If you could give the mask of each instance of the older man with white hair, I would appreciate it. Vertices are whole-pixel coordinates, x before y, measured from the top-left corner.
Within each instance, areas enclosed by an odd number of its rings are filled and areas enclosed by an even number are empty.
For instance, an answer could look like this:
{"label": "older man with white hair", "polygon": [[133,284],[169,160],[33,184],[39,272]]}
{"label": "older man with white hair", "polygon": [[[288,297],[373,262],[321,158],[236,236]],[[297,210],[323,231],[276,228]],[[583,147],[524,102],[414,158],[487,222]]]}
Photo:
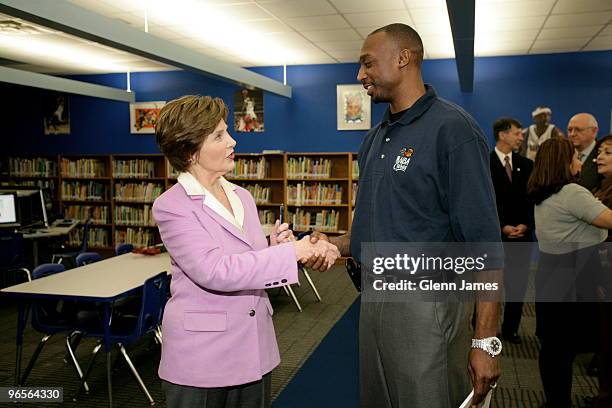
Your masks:
{"label": "older man with white hair", "polygon": [[597,166],[595,162],[597,154],[595,147],[598,130],[598,123],[594,116],[588,113],[578,113],[571,118],[568,124],[567,130],[569,138],[573,144],[577,154],[577,158],[581,161],[582,165],[579,183],[586,188],[592,190],[599,185],[600,179],[597,170]]}
{"label": "older man with white hair", "polygon": [[532,111],[532,117],[535,123],[523,130],[524,141],[520,149],[520,154],[527,157],[533,161],[534,160],[540,145],[552,137],[564,136],[563,135],[562,131],[551,122],[552,111],[549,107],[543,106],[539,106]]}

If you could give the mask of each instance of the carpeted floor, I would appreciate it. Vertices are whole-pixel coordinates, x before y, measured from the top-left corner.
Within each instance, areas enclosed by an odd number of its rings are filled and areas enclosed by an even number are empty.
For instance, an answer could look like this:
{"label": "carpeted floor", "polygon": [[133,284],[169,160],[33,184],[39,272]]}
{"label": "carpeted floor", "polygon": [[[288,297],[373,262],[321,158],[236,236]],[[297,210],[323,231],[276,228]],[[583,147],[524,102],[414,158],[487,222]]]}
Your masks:
{"label": "carpeted floor", "polygon": [[[327,273],[311,273],[324,301],[318,303],[305,279],[301,279],[303,286],[294,288],[304,310],[299,314],[289,297],[279,290],[269,292],[275,311],[274,319],[282,361],[280,366],[272,373],[274,408],[327,407],[332,408],[356,408],[358,400],[357,353],[358,302],[354,302],[357,294],[342,267],[334,267]],[[502,360],[503,373],[496,392],[493,406],[503,408],[535,408],[541,405],[544,398],[537,364],[538,342],[535,336],[535,313],[533,305],[526,305],[521,326],[522,345],[505,344]],[[65,402],[60,406],[98,407],[107,405],[104,361],[100,357],[90,377],[91,392],[75,403],[70,400],[78,384],[73,369],[63,362],[64,352],[62,337],[57,337],[50,340],[28,380],[27,386],[64,386]],[[0,311],[0,387],[12,385],[14,372],[16,311],[15,306],[3,300]],[[159,348],[146,339],[128,351],[159,407],[165,407],[157,373]],[[113,373],[115,407],[143,407],[148,405],[126,365],[120,360]],[[586,365],[590,360],[590,355],[580,355],[575,362],[573,398],[576,407],[583,407],[583,397],[595,395],[597,388],[597,379],[586,375]],[[26,331],[23,366],[34,350],[41,336],[29,327]],[[83,340],[76,353],[84,367],[94,344],[92,340]],[[34,407],[57,407],[61,404],[38,404],[23,404]]]}
{"label": "carpeted floor", "polygon": [[[273,318],[282,359],[281,363],[273,372],[272,380],[273,396],[276,397],[318,345],[328,332],[345,313],[347,309],[354,301],[357,294],[342,267],[335,267],[324,273],[310,272],[323,301],[318,303],[305,278],[301,277],[302,286],[293,288],[304,312],[298,312],[292,300],[281,290],[270,290],[269,294],[275,310]],[[90,377],[89,383],[92,389],[89,395],[82,394],[78,402],[72,402],[71,398],[78,385],[76,374],[72,368],[63,362],[64,354],[64,338],[57,336],[51,339],[43,351],[27,382],[26,386],[62,386],[64,390],[64,404],[23,404],[23,406],[44,407],[72,406],[77,407],[107,407],[105,366],[103,357],[99,356]],[[14,378],[15,356],[16,307],[0,296],[0,387],[12,386]],[[159,347],[145,339],[127,350],[159,408],[165,406],[157,372],[160,353]],[[120,408],[149,406],[124,361],[119,360],[113,373],[114,406]],[[24,352],[22,371],[42,336],[28,326],[25,333]],[[77,350],[77,357],[83,368],[88,364],[90,352],[96,344],[93,340],[83,340]]]}

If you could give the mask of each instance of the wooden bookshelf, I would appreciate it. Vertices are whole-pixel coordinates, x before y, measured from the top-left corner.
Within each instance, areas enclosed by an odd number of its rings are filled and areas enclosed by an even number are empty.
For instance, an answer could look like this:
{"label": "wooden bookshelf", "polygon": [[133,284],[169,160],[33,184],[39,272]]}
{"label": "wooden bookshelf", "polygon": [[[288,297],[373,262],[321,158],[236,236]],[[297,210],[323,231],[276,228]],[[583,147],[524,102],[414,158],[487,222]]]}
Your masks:
{"label": "wooden bookshelf", "polygon": [[[114,155],[70,155],[3,158],[0,162],[0,183],[19,185],[48,183],[57,202],[60,212],[67,218],[76,218],[84,221],[90,214],[94,220],[90,230],[90,246],[92,250],[111,250],[121,242],[129,242],[136,246],[152,245],[162,241],[151,214],[152,202],[165,190],[175,184],[178,175],[162,154],[119,154]],[[236,154],[237,170],[225,176],[228,180],[250,191],[256,200],[262,225],[271,224],[280,216],[280,206],[284,204],[284,220],[292,224],[294,216],[310,214],[310,224],[297,223],[293,228],[297,232],[314,229],[330,234],[342,234],[348,231],[352,222],[355,192],[358,179],[355,162],[357,154],[348,152],[334,153],[299,152],[301,153]],[[288,192],[298,187],[308,194],[301,196],[301,201],[290,200]],[[332,214],[338,220],[331,227],[316,223],[317,218],[331,218]],[[82,237],[79,228],[68,240],[73,244],[80,244]],[[314,173],[307,171],[314,168],[321,170]]]}

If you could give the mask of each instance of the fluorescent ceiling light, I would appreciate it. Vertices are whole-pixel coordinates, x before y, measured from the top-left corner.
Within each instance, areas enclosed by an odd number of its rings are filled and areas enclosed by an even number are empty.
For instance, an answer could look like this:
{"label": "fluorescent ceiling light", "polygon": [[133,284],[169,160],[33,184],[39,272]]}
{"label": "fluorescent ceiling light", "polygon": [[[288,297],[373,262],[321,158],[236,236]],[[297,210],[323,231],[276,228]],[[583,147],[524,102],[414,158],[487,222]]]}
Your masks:
{"label": "fluorescent ceiling light", "polygon": [[101,57],[89,49],[76,45],[69,45],[61,41],[57,38],[53,38],[46,36],[0,33],[0,49],[4,48],[21,55],[29,55],[37,57],[41,57],[68,66],[75,66],[99,70],[106,72],[125,72],[129,70],[128,66],[122,64],[118,64],[106,58]]}
{"label": "fluorescent ceiling light", "polygon": [[[149,21],[160,25],[171,26],[173,30],[200,42],[205,46],[213,47],[221,49],[244,60],[273,65],[281,65],[285,63],[290,63],[300,58],[293,51],[281,45],[249,26],[249,22],[240,22],[229,13],[227,8],[212,5],[191,0],[146,0]],[[144,11],[144,2],[142,2]]]}

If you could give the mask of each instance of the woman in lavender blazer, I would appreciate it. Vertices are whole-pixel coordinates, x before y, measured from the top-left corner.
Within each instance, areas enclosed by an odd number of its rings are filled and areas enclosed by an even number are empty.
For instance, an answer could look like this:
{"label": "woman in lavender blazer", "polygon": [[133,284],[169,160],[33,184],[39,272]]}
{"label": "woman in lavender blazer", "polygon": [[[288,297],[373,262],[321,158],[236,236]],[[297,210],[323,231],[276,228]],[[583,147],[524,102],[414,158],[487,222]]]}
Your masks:
{"label": "woman in lavender blazer", "polygon": [[236,143],[228,133],[225,121],[228,110],[221,99],[201,96],[186,96],[168,103],[162,110],[156,128],[157,141],[162,151],[176,170],[180,172],[178,183],[161,195],[153,204],[153,215],[158,225],[161,237],[171,257],[171,298],[166,305],[162,327],[163,346],[159,371],[168,407],[237,407],[252,408],[268,407],[270,398],[270,372],[280,361],[272,320],[273,309],[264,289],[298,282],[297,261],[305,261],[315,256],[324,257],[329,268],[340,254],[334,246],[323,241],[312,244],[308,238],[296,241],[287,225],[276,223],[268,243],[259,221],[256,204],[248,191],[227,181],[222,175],[234,169],[234,148]]}

